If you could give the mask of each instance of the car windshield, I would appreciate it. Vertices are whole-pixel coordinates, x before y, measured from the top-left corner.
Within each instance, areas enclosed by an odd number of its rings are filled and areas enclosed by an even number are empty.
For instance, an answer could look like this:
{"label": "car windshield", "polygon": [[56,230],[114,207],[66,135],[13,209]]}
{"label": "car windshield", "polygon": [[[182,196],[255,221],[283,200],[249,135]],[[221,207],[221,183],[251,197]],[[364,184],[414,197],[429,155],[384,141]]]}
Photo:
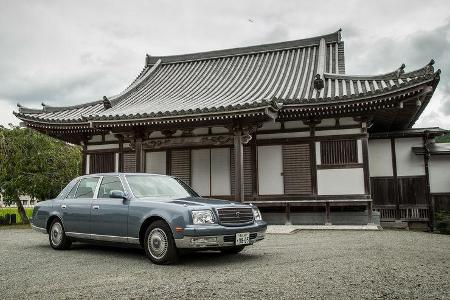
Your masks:
{"label": "car windshield", "polygon": [[148,197],[175,197],[177,198],[194,197],[198,196],[190,187],[180,180],[172,177],[167,176],[149,175],[127,175],[126,177],[129,185],[135,197],[139,198]]}

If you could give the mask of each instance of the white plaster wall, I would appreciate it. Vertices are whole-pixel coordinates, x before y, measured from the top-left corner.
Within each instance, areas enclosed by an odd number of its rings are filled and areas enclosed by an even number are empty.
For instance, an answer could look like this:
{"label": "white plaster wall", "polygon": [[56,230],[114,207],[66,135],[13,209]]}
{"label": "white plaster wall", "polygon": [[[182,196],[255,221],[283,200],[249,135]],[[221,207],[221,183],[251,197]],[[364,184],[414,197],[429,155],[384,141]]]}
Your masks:
{"label": "white plaster wall", "polygon": [[102,140],[102,136],[100,135],[95,135],[88,141],[91,142],[101,142]]}
{"label": "white plaster wall", "polygon": [[347,169],[327,169],[317,170],[317,186],[319,195],[335,195],[358,194],[365,194],[364,185],[364,174],[362,168],[349,168]]}
{"label": "white plaster wall", "polygon": [[231,195],[230,155],[230,148],[211,148],[211,195]]}
{"label": "white plaster wall", "polygon": [[195,135],[207,135],[209,131],[209,129],[207,128],[196,128],[191,132]]}
{"label": "white plaster wall", "polygon": [[115,141],[119,140],[113,135],[115,134],[107,134],[109,135],[105,135],[105,141]]}
{"label": "white plaster wall", "polygon": [[345,118],[340,118],[339,121],[340,125],[359,125],[359,122],[354,120],[352,117],[343,117]]}
{"label": "white plaster wall", "polygon": [[167,174],[166,165],[166,151],[159,151],[157,152],[146,152],[146,173],[159,174]]}
{"label": "white plaster wall", "polygon": [[376,139],[374,140],[369,140],[369,171],[371,177],[382,176],[393,176],[392,162],[391,143],[390,139]]}
{"label": "white plaster wall", "polygon": [[115,161],[114,168],[115,172],[119,172],[119,163],[120,157],[119,153],[115,153]]}
{"label": "white plaster wall", "polygon": [[274,146],[258,146],[257,152],[258,166],[258,172],[259,194],[262,195],[267,195],[284,194],[284,189],[283,176],[281,175],[283,171],[282,160],[282,145],[276,145]]}
{"label": "white plaster wall", "polygon": [[411,148],[414,146],[423,147],[423,142],[422,138],[397,138],[395,140],[397,171],[397,176],[408,176],[425,175],[424,162],[423,156],[414,154]]}
{"label": "white plaster wall", "polygon": [[362,133],[362,130],[359,128],[352,128],[348,129],[344,129],[328,130],[317,130],[315,133],[316,136],[336,135],[358,134]]}
{"label": "white plaster wall", "polygon": [[306,128],[310,126],[305,124],[301,121],[287,121],[284,123],[284,127],[285,129],[300,128]]}
{"label": "white plaster wall", "polygon": [[195,191],[201,195],[205,196],[209,196],[210,194],[210,149],[193,149],[191,152],[191,160],[192,186]]}
{"label": "white plaster wall", "polygon": [[161,138],[165,137],[162,133],[161,131],[154,131],[150,134],[149,138]]}
{"label": "white plaster wall", "polygon": [[318,127],[326,127],[335,126],[336,122],[337,121],[333,118],[329,119],[324,119],[317,125],[315,126]]}
{"label": "white plaster wall", "polygon": [[308,131],[305,131],[301,132],[285,132],[281,133],[265,134],[257,134],[256,139],[257,137],[257,140],[269,139],[284,138],[291,138],[304,137],[308,137],[310,136],[310,132]]}
{"label": "white plaster wall", "polygon": [[230,131],[227,128],[223,127],[212,127],[211,130],[213,134],[218,134],[227,133]]}
{"label": "white plaster wall", "polygon": [[258,128],[258,131],[265,130],[276,130],[281,128],[281,124],[279,122],[270,121],[263,123],[263,124],[261,128]]}
{"label": "white plaster wall", "polygon": [[357,141],[357,149],[358,159],[358,163],[363,163],[362,142],[361,138],[360,140],[359,138]]}
{"label": "white plaster wall", "polygon": [[114,149],[118,149],[119,147],[119,145],[117,144],[104,144],[102,145],[87,145],[87,150],[97,150]]}
{"label": "white plaster wall", "polygon": [[431,193],[450,193],[450,155],[432,155],[429,162],[430,189]]}

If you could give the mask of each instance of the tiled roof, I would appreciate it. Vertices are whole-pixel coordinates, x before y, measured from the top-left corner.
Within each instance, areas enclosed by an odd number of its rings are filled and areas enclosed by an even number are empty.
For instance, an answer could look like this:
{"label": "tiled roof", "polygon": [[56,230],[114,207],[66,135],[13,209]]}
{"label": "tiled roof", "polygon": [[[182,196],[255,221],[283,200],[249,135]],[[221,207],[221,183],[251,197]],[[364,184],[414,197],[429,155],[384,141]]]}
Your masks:
{"label": "tiled roof", "polygon": [[[102,100],[75,106],[63,107],[55,107],[43,106],[42,110],[29,109],[21,107],[16,115],[23,120],[32,120],[45,123],[83,123],[100,120],[124,120],[148,118],[186,117],[194,115],[248,110],[269,106],[274,107],[274,101],[285,106],[307,105],[321,103],[334,103],[348,99],[355,99],[388,93],[433,79],[434,71],[431,63],[416,72],[404,73],[404,66],[393,72],[377,76],[349,76],[345,74],[343,43],[339,31],[331,34],[307,39],[249,47],[173,56],[146,57],[146,66],[131,85],[120,94],[109,98],[110,105],[105,106]],[[314,82],[316,74],[323,83],[323,88],[317,89]]]}

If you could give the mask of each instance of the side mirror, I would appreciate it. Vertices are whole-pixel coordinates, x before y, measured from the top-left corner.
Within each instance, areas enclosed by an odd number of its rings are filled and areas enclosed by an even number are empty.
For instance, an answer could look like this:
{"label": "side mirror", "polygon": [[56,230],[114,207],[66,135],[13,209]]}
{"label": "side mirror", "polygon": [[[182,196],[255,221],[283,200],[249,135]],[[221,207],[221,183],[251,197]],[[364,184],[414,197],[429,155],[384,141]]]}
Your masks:
{"label": "side mirror", "polygon": [[126,200],[127,198],[126,194],[122,191],[118,190],[111,190],[109,195],[111,199],[112,198],[116,198]]}

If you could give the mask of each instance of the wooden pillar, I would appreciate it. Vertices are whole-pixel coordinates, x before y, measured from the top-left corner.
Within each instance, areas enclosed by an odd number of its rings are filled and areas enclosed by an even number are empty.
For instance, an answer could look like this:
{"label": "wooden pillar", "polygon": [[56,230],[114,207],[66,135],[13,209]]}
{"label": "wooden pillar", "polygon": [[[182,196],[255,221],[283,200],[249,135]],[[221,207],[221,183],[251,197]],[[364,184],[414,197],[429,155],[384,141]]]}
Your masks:
{"label": "wooden pillar", "polygon": [[144,172],[144,162],[143,155],[142,142],[142,138],[138,137],[136,138],[135,139],[135,146],[136,164],[136,172],[139,173]]}
{"label": "wooden pillar", "polygon": [[368,221],[368,224],[373,224],[373,204],[372,200],[371,200],[367,202]]}
{"label": "wooden pillar", "polygon": [[325,211],[326,217],[325,225],[331,225],[331,215],[330,208],[330,204],[327,200],[325,207]]}
{"label": "wooden pillar", "polygon": [[82,175],[85,175],[86,173],[87,155],[86,150],[87,152],[87,141],[83,141],[85,142],[82,142],[82,156],[81,167],[81,171]]}
{"label": "wooden pillar", "polygon": [[252,178],[252,195],[254,200],[258,195],[258,173],[257,152],[256,133],[255,131],[252,135],[251,146],[251,152],[252,158],[251,156],[252,166],[252,171],[254,172]]}
{"label": "wooden pillar", "polygon": [[119,164],[118,168],[119,172],[123,172],[123,136],[121,135],[117,136],[117,137],[119,141]]}
{"label": "wooden pillar", "polygon": [[391,137],[391,146],[392,166],[393,171],[394,189],[394,202],[396,205],[395,216],[396,214],[396,220],[400,220],[401,215],[400,212],[400,202],[398,184],[397,170],[396,155],[395,139]]}
{"label": "wooden pillar", "polygon": [[243,150],[242,131],[234,131],[234,155],[235,163],[234,161],[235,173],[235,201],[239,202],[243,202],[245,198],[244,197],[244,180],[243,157]]}
{"label": "wooden pillar", "polygon": [[429,209],[429,225],[428,225],[431,231],[434,231],[435,224],[434,223],[434,215],[435,213],[434,202],[431,196],[430,180],[429,175],[429,162],[430,154],[428,148],[429,133],[426,131],[423,137],[424,155],[425,181],[426,179],[426,189],[425,193],[427,202]]}
{"label": "wooden pillar", "polygon": [[286,205],[286,220],[285,225],[292,225],[291,220],[291,216],[290,205],[288,202]]}
{"label": "wooden pillar", "polygon": [[368,144],[368,137],[366,136],[361,139],[362,153],[363,162],[364,182],[365,192],[367,195],[371,195],[370,175],[369,170],[369,163]]}

